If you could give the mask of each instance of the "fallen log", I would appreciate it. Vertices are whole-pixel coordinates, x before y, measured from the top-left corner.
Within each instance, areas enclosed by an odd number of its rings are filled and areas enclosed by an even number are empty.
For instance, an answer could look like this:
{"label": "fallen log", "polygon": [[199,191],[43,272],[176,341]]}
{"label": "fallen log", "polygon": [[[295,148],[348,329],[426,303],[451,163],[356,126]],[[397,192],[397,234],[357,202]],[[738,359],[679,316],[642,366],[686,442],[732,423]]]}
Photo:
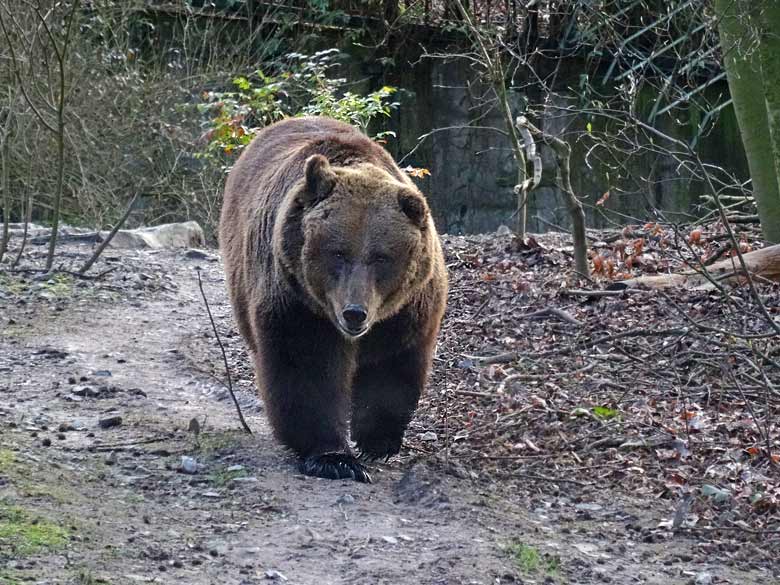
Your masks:
{"label": "fallen log", "polygon": [[[721,284],[726,283],[736,285],[742,284],[745,280],[745,275],[737,257],[730,257],[706,267],[709,280],[702,272],[693,270],[675,274],[653,275],[642,276],[626,280],[620,283],[630,288],[637,288],[642,287],[654,289],[661,289],[679,286],[698,289],[706,289],[715,288],[711,280]],[[775,282],[780,282],[780,244],[778,244],[743,254],[743,258],[748,271],[751,276]]]}

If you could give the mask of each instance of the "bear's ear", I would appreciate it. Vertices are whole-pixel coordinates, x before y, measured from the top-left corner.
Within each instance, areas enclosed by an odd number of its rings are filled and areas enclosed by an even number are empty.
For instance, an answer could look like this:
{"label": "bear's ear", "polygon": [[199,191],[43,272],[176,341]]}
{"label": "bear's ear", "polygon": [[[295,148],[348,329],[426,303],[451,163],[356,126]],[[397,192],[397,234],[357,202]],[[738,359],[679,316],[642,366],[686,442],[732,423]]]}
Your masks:
{"label": "bear's ear", "polygon": [[401,209],[415,225],[422,229],[426,226],[429,212],[427,204],[421,195],[409,189],[404,189],[399,193],[398,197]]}
{"label": "bear's ear", "polygon": [[307,206],[312,205],[328,197],[335,187],[336,181],[336,176],[327,160],[323,155],[315,154],[306,159],[305,166],[305,191],[302,195],[302,203]]}

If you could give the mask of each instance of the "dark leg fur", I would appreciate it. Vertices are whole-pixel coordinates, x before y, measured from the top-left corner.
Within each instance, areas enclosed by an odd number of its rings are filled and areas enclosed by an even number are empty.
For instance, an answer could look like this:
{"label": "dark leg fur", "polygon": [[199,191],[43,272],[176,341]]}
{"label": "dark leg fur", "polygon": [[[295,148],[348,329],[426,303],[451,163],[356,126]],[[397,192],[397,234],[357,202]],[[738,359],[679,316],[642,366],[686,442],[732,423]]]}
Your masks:
{"label": "dark leg fur", "polygon": [[351,429],[352,437],[363,456],[370,459],[388,458],[400,451],[403,436],[416,407],[427,376],[432,352],[432,344],[412,347],[377,362],[360,364],[353,386]]}
{"label": "dark leg fur", "polygon": [[277,438],[295,452],[301,459],[301,471],[309,475],[331,478],[351,478],[361,481],[370,481],[368,474],[350,453],[347,441],[347,423],[349,403],[349,386],[354,370],[354,350],[341,337],[329,322],[319,319],[302,307],[296,307],[292,317],[259,323],[257,337],[260,347],[257,356],[258,381],[264,398],[269,420]]}

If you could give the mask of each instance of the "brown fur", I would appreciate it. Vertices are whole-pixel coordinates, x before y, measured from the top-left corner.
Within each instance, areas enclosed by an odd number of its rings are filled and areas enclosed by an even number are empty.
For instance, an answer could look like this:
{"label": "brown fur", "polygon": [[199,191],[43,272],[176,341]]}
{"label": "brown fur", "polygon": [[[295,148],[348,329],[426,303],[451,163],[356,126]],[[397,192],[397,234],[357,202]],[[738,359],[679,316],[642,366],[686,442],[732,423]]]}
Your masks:
{"label": "brown fur", "polygon": [[[425,199],[384,150],[351,127],[327,118],[299,118],[282,121],[262,130],[237,161],[227,181],[220,225],[220,241],[229,292],[237,323],[254,359],[259,387],[276,437],[303,458],[333,451],[348,454],[348,421],[359,449],[374,457],[396,454],[428,373],[446,299],[447,279],[440,245]],[[348,334],[343,307],[365,307],[367,330],[356,338]]]}

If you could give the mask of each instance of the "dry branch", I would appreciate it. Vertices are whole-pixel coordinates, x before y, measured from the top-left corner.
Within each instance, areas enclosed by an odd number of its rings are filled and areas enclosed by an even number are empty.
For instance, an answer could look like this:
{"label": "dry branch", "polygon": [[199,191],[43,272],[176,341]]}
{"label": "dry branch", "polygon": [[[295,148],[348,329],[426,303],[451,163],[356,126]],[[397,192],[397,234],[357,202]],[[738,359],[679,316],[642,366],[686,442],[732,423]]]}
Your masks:
{"label": "dry branch", "polygon": [[221,351],[225,368],[227,380],[227,388],[234,404],[241,426],[246,433],[253,434],[245,420],[241,409],[233,389],[229,365],[224,347],[220,337],[207,299],[203,287],[200,271],[199,267],[196,271],[197,275],[199,288],[212,328]]}
{"label": "dry branch", "polygon": [[[627,287],[644,287],[656,289],[661,289],[678,286],[683,286],[688,288],[711,289],[715,286],[699,271],[690,271],[676,274],[654,275],[648,275],[622,281]],[[780,244],[743,254],[744,263],[750,275],[775,282],[780,282]],[[745,282],[745,273],[737,259],[733,257],[715,263],[708,267],[709,277],[718,282],[726,282],[739,285]]]}
{"label": "dry branch", "polygon": [[136,192],[131,200],[122,216],[105,239],[100,244],[90,258],[79,271],[81,274],[85,274],[92,266],[112,240],[114,237],[124,224],[129,216],[139,196],[139,192]]}
{"label": "dry branch", "polygon": [[584,324],[575,318],[564,310],[554,307],[549,307],[520,316],[521,319],[534,319],[544,317],[555,317],[567,323],[577,326],[581,326]]}

